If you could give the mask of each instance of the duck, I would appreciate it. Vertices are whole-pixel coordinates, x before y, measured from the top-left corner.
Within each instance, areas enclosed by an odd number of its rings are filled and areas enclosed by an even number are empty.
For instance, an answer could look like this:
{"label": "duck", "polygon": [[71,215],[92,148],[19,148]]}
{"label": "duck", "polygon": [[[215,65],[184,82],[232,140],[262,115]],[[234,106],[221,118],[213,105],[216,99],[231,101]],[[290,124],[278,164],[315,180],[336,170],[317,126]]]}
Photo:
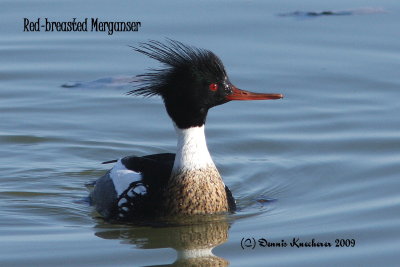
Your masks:
{"label": "duck", "polygon": [[157,218],[165,216],[183,216],[232,213],[236,211],[236,202],[231,191],[225,184],[208,150],[205,134],[205,125],[208,112],[211,108],[233,101],[250,100],[274,100],[283,98],[283,94],[273,93],[256,93],[240,89],[231,83],[221,59],[215,54],[209,50],[188,45],[172,39],[168,39],[163,42],[154,40],[141,43],[137,47],[132,47],[135,51],[151,58],[161,63],[163,67],[156,69],[151,69],[146,73],[138,75],[135,88],[126,94],[145,97],[158,96],[162,98],[166,110],[173,123],[177,136],[177,146],[176,153],[165,153],[142,156],[128,156],[115,160],[104,162],[105,164],[114,163],[114,166],[101,177],[95,181],[93,190],[90,194],[90,199],[97,212],[104,218],[108,220],[125,221],[133,221],[145,218]]}

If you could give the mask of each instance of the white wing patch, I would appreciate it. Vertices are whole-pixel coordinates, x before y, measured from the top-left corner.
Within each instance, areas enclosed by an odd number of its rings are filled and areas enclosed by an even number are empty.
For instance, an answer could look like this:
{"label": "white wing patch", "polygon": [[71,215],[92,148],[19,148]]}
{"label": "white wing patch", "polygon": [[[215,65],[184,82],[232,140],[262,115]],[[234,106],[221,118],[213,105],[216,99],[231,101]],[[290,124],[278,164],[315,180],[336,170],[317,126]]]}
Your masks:
{"label": "white wing patch", "polygon": [[112,180],[116,191],[118,195],[118,197],[127,189],[132,182],[140,181],[142,177],[141,173],[137,172],[127,169],[121,161],[121,159],[118,160],[118,161],[111,170],[110,173],[110,177]]}

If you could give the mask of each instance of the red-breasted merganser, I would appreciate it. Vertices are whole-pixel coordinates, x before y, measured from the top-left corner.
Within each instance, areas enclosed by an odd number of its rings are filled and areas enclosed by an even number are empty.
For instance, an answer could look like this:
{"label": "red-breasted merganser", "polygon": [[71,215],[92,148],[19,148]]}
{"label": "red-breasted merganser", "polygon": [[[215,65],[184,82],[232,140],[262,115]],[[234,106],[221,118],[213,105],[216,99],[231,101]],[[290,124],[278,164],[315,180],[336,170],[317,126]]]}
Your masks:
{"label": "red-breasted merganser", "polygon": [[136,89],[127,94],[146,96],[158,95],[162,97],[168,114],[174,123],[178,138],[176,154],[165,153],[139,157],[129,156],[118,160],[113,168],[95,182],[95,186],[91,194],[91,199],[97,210],[106,219],[126,221],[132,221],[142,218],[178,215],[211,214],[229,212],[235,212],[236,204],[231,192],[224,183],[211,157],[206,144],[204,129],[207,113],[210,108],[234,100],[265,100],[282,98],[283,94],[269,94],[248,92],[237,88],[229,80],[222,62],[213,52],[189,46],[175,40],[168,40],[164,43],[152,41],[138,45],[134,50],[155,59],[164,64],[165,68],[155,70],[138,76],[139,82]]}

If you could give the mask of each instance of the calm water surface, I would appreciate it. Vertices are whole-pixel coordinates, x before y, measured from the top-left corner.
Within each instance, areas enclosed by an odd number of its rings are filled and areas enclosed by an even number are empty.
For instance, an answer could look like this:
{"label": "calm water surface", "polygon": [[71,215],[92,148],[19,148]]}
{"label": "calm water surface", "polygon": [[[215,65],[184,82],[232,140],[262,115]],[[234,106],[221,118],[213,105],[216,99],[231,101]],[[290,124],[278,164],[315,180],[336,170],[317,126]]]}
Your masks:
{"label": "calm water surface", "polygon": [[[184,264],[248,266],[378,266],[394,266],[399,263],[400,229],[400,155],[400,89],[400,43],[399,20],[400,4],[396,1],[362,1],[340,1],[331,4],[318,1],[202,1],[169,1],[114,3],[107,1],[59,1],[56,5],[48,1],[3,1],[1,10],[0,71],[0,266],[7,266],[122,266]],[[88,194],[84,184],[99,177],[110,167],[99,163],[131,154],[140,155],[175,151],[175,132],[159,98],[146,99],[124,95],[132,88],[128,81],[147,67],[158,67],[157,63],[131,50],[128,46],[150,39],[162,40],[165,36],[212,50],[222,58],[233,83],[244,89],[285,94],[285,99],[278,101],[227,103],[210,111],[206,132],[210,151],[225,181],[237,199],[240,210],[227,218],[210,218],[183,226],[160,227],[156,228],[109,224],[100,219],[84,199]],[[59,21],[91,17],[114,21],[142,21],[142,28],[137,33],[116,33],[110,36],[102,32],[67,33],[23,32],[23,17],[34,19],[47,17]],[[377,12],[336,16],[278,16],[296,11],[350,10],[373,6]],[[332,247],[291,247],[293,239],[303,242],[331,243]],[[205,253],[213,247],[214,257],[186,258],[192,255]],[[261,247],[266,241],[287,247]],[[335,239],[344,239],[341,247],[336,247]]]}

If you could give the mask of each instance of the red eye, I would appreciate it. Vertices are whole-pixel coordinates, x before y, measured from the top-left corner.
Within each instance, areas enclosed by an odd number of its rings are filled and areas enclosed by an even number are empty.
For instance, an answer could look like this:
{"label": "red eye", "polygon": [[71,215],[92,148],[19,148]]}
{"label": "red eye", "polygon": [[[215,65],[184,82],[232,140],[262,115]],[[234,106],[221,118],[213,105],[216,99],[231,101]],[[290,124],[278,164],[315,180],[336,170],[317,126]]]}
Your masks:
{"label": "red eye", "polygon": [[214,83],[213,83],[209,85],[209,89],[212,91],[214,91],[218,90],[218,84]]}

